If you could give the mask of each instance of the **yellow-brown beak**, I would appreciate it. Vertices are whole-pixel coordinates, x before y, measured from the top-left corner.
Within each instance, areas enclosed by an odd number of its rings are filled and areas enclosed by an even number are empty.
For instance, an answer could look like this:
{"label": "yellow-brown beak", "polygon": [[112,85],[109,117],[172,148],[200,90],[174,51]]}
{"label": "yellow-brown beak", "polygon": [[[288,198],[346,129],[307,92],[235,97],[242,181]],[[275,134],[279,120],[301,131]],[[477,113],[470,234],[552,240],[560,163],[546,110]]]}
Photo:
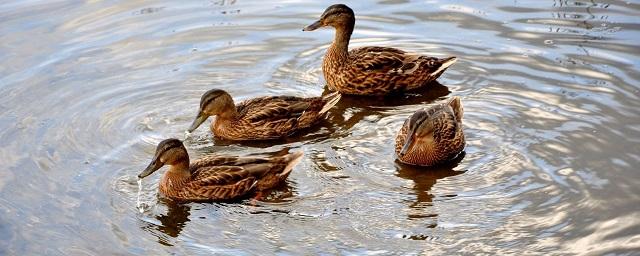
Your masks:
{"label": "yellow-brown beak", "polygon": [[155,156],[151,162],[138,176],[139,179],[145,178],[157,170],[161,168],[164,164],[158,158],[158,156]]}
{"label": "yellow-brown beak", "polygon": [[190,133],[197,129],[208,117],[208,116],[201,111],[199,111],[195,119],[192,124],[188,130],[189,134]]}
{"label": "yellow-brown beak", "polygon": [[321,21],[322,20],[319,20],[303,28],[303,31],[313,31],[319,28],[324,26]]}
{"label": "yellow-brown beak", "polygon": [[407,140],[406,140],[404,145],[399,153],[399,156],[402,157],[413,147],[416,141],[414,138],[416,136],[412,135],[408,135],[410,136],[407,136]]}

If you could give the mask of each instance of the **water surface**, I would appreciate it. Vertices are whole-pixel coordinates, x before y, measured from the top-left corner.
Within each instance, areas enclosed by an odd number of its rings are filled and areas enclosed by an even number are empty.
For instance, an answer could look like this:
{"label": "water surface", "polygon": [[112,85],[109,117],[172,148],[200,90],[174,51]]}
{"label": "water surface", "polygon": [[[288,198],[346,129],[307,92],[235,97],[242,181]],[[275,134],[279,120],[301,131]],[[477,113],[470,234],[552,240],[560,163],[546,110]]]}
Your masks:
{"label": "water surface", "polygon": [[[214,140],[206,128],[199,129],[185,144],[193,158],[211,153],[242,155],[278,152],[284,148],[306,151],[306,156],[285,184],[258,201],[248,199],[237,203],[200,203],[178,204],[157,197],[158,173],[144,180],[140,200],[146,206],[141,214],[136,206],[138,191],[136,175],[148,164],[158,142],[169,137],[181,137],[195,116],[201,93],[213,88],[225,89],[238,100],[265,95],[315,96],[324,93],[320,61],[334,34],[330,29],[302,33],[301,28],[315,20],[330,3],[303,1],[30,1],[0,2],[0,186],[0,255],[216,254],[443,254],[448,253],[633,254],[640,250],[640,48],[640,3],[636,1],[471,1],[409,1],[349,2],[358,15],[352,46],[376,45],[391,46],[439,57],[456,56],[460,58],[429,91],[380,99],[344,98],[317,129],[279,143],[238,144]],[[395,163],[393,147],[395,133],[413,111],[453,96],[461,96],[465,110],[466,154],[452,164],[424,170]]]}

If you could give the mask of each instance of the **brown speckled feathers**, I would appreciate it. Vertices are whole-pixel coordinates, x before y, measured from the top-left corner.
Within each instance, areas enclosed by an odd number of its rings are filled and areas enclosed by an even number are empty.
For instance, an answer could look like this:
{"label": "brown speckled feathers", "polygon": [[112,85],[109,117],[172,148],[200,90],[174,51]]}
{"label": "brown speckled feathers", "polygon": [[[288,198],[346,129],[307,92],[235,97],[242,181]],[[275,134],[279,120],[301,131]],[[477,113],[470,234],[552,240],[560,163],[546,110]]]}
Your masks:
{"label": "brown speckled feathers", "polygon": [[173,199],[191,201],[214,200],[228,200],[238,198],[255,191],[267,190],[276,186],[286,179],[295,165],[302,159],[303,152],[296,152],[276,157],[239,157],[214,155],[201,158],[190,163],[187,151],[182,142],[176,139],[167,139],[158,145],[155,156],[147,168],[138,177],[144,178],[165,165],[171,165],[160,181],[159,190],[165,196]]}
{"label": "brown speckled feathers", "polygon": [[383,95],[395,92],[415,89],[425,86],[430,82],[436,79],[451,65],[456,61],[456,57],[451,57],[442,59],[409,53],[398,49],[387,47],[365,47],[348,50],[349,42],[355,26],[355,16],[353,10],[344,4],[336,4],[327,8],[318,21],[304,28],[303,31],[312,31],[321,27],[330,26],[336,29],[335,37],[324,58],[322,67],[324,76],[330,89],[339,91],[344,94],[365,95]]}
{"label": "brown speckled feathers", "polygon": [[413,115],[406,120],[399,132],[396,138],[396,145],[395,150],[400,161],[410,164],[429,166],[439,164],[454,158],[464,150],[465,140],[462,125],[462,121],[463,109],[459,97],[454,97],[445,103],[438,104],[426,109],[416,111]]}
{"label": "brown speckled feathers", "polygon": [[300,130],[310,127],[322,118],[327,110],[337,103],[340,97],[340,94],[332,94],[322,97],[307,98],[288,96],[274,96],[255,98],[242,102],[237,105],[237,110],[238,114],[233,120],[218,119],[212,126],[212,130],[215,135],[226,139],[237,140],[245,140],[274,139],[286,137]]}
{"label": "brown speckled feathers", "polygon": [[211,129],[215,136],[230,140],[264,140],[284,138],[303,129],[310,127],[323,118],[325,113],[338,102],[341,96],[339,93],[333,93],[320,97],[307,98],[290,96],[269,96],[250,99],[235,105],[231,96],[223,90],[214,89],[205,93],[202,97],[199,111],[197,116],[189,130],[190,132],[194,130],[210,116],[217,116],[211,125]]}
{"label": "brown speckled feathers", "polygon": [[362,47],[349,51],[347,61],[337,59],[332,53],[325,56],[323,68],[325,76],[330,86],[345,94],[366,95],[382,95],[395,92],[417,89],[438,78],[446,68],[456,61],[455,57],[441,59],[407,53],[398,49],[386,47]]}

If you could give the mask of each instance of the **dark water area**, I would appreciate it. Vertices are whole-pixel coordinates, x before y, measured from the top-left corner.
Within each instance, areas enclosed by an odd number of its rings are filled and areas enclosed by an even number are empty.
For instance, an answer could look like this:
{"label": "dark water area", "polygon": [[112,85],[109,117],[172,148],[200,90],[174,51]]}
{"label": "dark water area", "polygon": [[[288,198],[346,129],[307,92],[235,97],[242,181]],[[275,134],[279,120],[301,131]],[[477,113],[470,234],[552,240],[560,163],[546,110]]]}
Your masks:
{"label": "dark water area", "polygon": [[[428,91],[375,99],[344,97],[320,126],[303,135],[276,143],[239,144],[215,140],[207,129],[201,128],[184,142],[193,159],[211,153],[239,155],[274,153],[286,148],[305,151],[305,159],[295,168],[287,182],[258,201],[247,199],[232,203],[176,203],[158,197],[159,173],[145,179],[139,192],[136,175],[148,164],[158,142],[169,137],[181,138],[195,116],[201,94],[214,87],[228,91],[237,101],[264,95],[316,96],[325,92],[320,62],[333,37],[333,29],[302,33],[301,28],[317,19],[330,2],[316,1],[250,1],[244,0],[166,1],[2,1],[0,10],[0,255],[101,255],[124,254],[150,255],[391,254],[467,254],[490,253],[632,255],[640,250],[640,1],[471,1],[346,1],[356,11],[357,21],[351,47],[371,45],[390,46],[438,57],[457,56],[459,60]],[[465,155],[448,165],[424,169],[396,163],[393,145],[396,134],[405,119],[416,110],[453,96],[460,96],[465,110],[463,121],[467,140]]]}

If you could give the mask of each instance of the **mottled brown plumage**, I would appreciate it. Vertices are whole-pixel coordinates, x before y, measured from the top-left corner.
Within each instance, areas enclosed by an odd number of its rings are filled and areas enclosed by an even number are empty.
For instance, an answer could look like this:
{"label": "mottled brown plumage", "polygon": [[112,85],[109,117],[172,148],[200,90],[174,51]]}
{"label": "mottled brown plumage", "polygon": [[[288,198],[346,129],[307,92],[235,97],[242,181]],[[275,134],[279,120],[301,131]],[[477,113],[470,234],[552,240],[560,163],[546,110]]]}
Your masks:
{"label": "mottled brown plumage", "polygon": [[278,157],[265,158],[251,157],[209,156],[202,158],[190,163],[188,154],[182,142],[176,139],[167,139],[158,144],[154,158],[149,165],[138,177],[143,178],[153,173],[164,165],[171,165],[169,169],[163,176],[160,183],[159,190],[164,196],[178,200],[194,201],[227,200],[238,198],[255,191],[260,191],[272,188],[285,180],[295,165],[301,160],[303,152],[296,152]]}
{"label": "mottled brown plumage", "polygon": [[210,116],[217,116],[211,125],[211,129],[215,136],[230,140],[263,140],[284,138],[300,130],[310,127],[322,119],[325,113],[338,102],[341,96],[338,92],[319,97],[306,98],[290,96],[271,96],[255,98],[241,102],[236,106],[228,93],[222,90],[213,89],[207,92],[202,96],[198,115],[190,128],[189,132],[193,131]]}
{"label": "mottled brown plumage", "polygon": [[327,8],[319,20],[303,29],[305,31],[311,31],[324,26],[332,26],[336,29],[335,39],[327,51],[322,66],[325,79],[330,89],[339,91],[344,94],[363,95],[383,95],[395,92],[417,89],[436,79],[451,65],[457,61],[455,57],[440,59],[406,52],[398,49],[387,47],[365,47],[348,50],[348,46],[355,23],[355,16],[352,10],[347,5],[337,4]]}
{"label": "mottled brown plumage", "polygon": [[396,143],[395,150],[400,161],[409,164],[427,166],[437,165],[452,159],[462,152],[465,146],[465,140],[462,125],[463,108],[459,97],[454,97],[447,102],[435,105],[429,108],[416,111],[412,116],[407,119],[396,137]]}

